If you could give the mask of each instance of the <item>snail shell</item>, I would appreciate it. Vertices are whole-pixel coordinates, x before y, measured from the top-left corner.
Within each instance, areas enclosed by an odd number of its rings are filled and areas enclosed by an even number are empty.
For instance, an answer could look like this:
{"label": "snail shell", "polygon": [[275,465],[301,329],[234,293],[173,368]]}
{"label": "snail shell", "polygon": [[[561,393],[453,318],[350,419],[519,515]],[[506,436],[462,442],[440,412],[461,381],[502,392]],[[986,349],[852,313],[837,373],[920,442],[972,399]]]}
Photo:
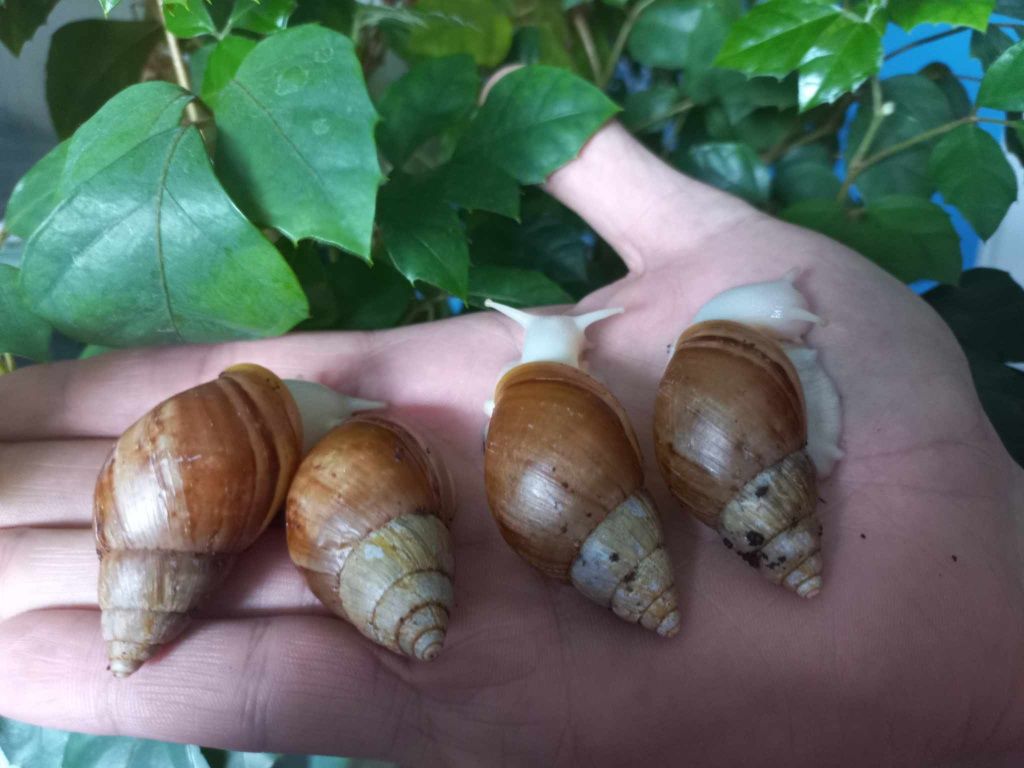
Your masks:
{"label": "snail shell", "polygon": [[804,597],[813,597],[822,589],[821,526],[815,512],[817,497],[815,468],[807,454],[807,417],[802,389],[796,370],[779,343],[749,326],[731,321],[714,320],[694,324],[681,335],[658,389],[653,420],[657,460],[674,496],[699,519],[719,532],[725,544],[774,583],[780,584]]}
{"label": "snail shell", "polygon": [[494,394],[495,405],[488,430],[485,453],[485,482],[489,505],[504,539],[520,556],[547,576],[571,582],[591,600],[609,608],[623,620],[637,623],[666,637],[676,634],[679,624],[672,570],[664,546],[658,514],[643,486],[641,455],[633,431],[619,403],[601,384],[575,367],[563,363],[539,361],[516,365],[500,379]]}
{"label": "snail shell", "polygon": [[302,425],[296,404],[280,378],[255,364],[230,367],[217,379],[171,397],[146,414],[120,437],[100,472],[94,496],[94,526],[100,562],[99,599],[111,670],[117,677],[131,675],[160,647],[181,635],[191,610],[223,579],[237,555],[253,543],[281,505],[301,455]]}
{"label": "snail shell", "polygon": [[442,648],[453,603],[453,557],[449,531],[453,506],[446,473],[435,455],[402,426],[377,416],[357,416],[330,431],[313,449],[298,470],[287,499],[287,533],[289,552],[315,594],[331,611],[353,624],[361,633],[390,650],[422,660],[433,660]]}

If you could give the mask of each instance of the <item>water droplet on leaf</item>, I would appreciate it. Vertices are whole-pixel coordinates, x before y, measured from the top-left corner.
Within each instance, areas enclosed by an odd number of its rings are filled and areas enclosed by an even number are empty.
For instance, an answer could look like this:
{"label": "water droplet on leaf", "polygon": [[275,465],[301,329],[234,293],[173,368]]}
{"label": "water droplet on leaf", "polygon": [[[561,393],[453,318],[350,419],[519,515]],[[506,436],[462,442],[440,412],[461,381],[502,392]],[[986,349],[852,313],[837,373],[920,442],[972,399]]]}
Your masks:
{"label": "water droplet on leaf", "polygon": [[275,92],[280,96],[285,96],[293,93],[299,90],[306,82],[308,78],[308,73],[304,68],[297,66],[290,66],[278,75]]}

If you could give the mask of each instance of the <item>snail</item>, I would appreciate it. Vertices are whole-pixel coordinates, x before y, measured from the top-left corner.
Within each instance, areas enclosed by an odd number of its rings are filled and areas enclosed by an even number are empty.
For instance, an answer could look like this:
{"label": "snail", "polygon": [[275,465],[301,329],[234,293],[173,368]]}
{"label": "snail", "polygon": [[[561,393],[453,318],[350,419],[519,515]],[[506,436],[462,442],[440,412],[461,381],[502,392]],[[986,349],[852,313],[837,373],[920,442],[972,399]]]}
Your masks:
{"label": "snail", "polygon": [[318,599],[334,613],[352,623],[366,637],[395,652],[429,662],[442,650],[453,600],[453,558],[449,532],[453,509],[449,479],[437,455],[399,424],[376,416],[357,416],[334,428],[316,445],[299,467],[287,499],[287,538],[290,555]]}
{"label": "snail", "polygon": [[522,359],[503,374],[496,387],[485,444],[485,484],[489,506],[505,541],[519,555],[546,576],[570,582],[590,600],[611,609],[618,617],[669,637],[677,633],[680,622],[671,566],[664,546],[661,526],[654,503],[644,488],[642,460],[636,437],[620,404],[605,387],[578,367],[587,326],[622,311],[613,308],[579,316],[537,316],[490,301],[485,304],[518,322],[526,330]]}
{"label": "snail", "polygon": [[674,496],[704,524],[717,530],[725,544],[771,581],[810,599],[822,590],[821,524],[817,516],[817,480],[827,476],[842,455],[838,442],[841,430],[840,401],[834,385],[818,361],[816,351],[794,344],[820,319],[809,310],[806,300],[794,284],[798,272],[794,270],[775,281],[739,286],[715,296],[697,312],[695,322],[679,338],[658,389],[653,419],[657,461]]}
{"label": "snail", "polygon": [[94,497],[94,528],[100,560],[99,601],[111,672],[120,678],[132,674],[162,646],[178,637],[187,625],[190,612],[223,580],[237,556],[254,542],[281,506],[303,450],[303,436],[312,441],[352,412],[381,405],[346,397],[317,384],[301,381],[285,382],[261,366],[246,364],[230,367],[217,378],[171,397],[148,412],[118,439],[100,471]]}

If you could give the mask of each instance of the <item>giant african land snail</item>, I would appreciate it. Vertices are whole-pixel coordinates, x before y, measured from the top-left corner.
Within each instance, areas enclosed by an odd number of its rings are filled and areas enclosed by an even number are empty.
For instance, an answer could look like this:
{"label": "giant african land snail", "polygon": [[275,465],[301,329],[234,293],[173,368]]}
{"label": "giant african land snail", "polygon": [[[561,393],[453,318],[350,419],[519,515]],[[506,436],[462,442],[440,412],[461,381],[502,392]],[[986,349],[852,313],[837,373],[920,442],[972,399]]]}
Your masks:
{"label": "giant african land snail", "polygon": [[819,364],[815,350],[788,343],[799,340],[818,319],[808,308],[806,300],[793,284],[798,272],[790,271],[781,280],[742,286],[720,293],[701,308],[693,325],[682,332],[658,389],[654,418],[655,447],[659,464],[675,497],[703,522],[718,531],[727,545],[773,582],[782,585],[804,597],[814,597],[822,589],[821,526],[816,514],[818,478],[827,476],[842,453],[837,444],[841,429],[840,403],[834,384]]}
{"label": "giant african land snail", "polygon": [[485,450],[485,482],[489,505],[505,541],[524,559],[547,576],[570,582],[583,594],[623,618],[669,637],[678,631],[679,621],[671,566],[663,544],[661,525],[652,500],[644,488],[642,460],[635,434],[620,404],[603,385],[578,368],[586,327],[621,310],[606,310],[580,316],[536,316],[489,301],[487,305],[512,318],[526,329],[522,360],[503,375],[496,386]]}
{"label": "giant african land snail", "polygon": [[[162,645],[174,640],[184,629],[191,611],[221,582],[237,556],[255,541],[284,501],[303,452],[355,411],[381,407],[380,403],[349,398],[312,382],[281,380],[270,371],[252,364],[229,367],[219,378],[175,395],[153,408],[120,437],[100,472],[95,493],[94,524],[100,561],[99,598],[111,669],[116,676],[130,676]],[[377,534],[365,520],[338,521],[338,516],[380,513],[348,510],[315,510],[312,500],[301,507],[301,513],[320,517],[319,525],[335,530],[359,528],[369,537]],[[318,586],[311,549],[338,545],[338,537],[304,541],[290,531],[290,541],[299,541],[300,561],[319,596],[334,610],[339,602]],[[412,464],[420,461],[418,445],[401,429],[383,420],[358,421],[392,438],[407,448]],[[435,543],[449,574],[451,553],[445,533],[436,531]],[[398,449],[384,440],[387,457],[395,462]],[[340,438],[333,432],[332,446],[354,430],[349,428]],[[368,462],[381,461],[371,453],[360,457]],[[314,453],[314,470],[323,463]]]}

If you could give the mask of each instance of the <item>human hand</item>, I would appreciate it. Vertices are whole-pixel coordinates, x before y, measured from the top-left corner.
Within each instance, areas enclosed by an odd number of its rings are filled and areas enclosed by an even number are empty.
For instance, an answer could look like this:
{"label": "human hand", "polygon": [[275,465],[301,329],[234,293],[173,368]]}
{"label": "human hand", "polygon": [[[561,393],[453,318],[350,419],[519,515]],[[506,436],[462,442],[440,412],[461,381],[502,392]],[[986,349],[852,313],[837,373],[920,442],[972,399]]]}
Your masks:
{"label": "human hand", "polygon": [[[649,486],[662,512],[683,617],[680,635],[668,641],[617,620],[567,586],[544,579],[506,548],[487,510],[482,481],[483,409],[501,368],[518,357],[522,332],[492,312],[372,334],[302,334],[261,342],[115,353],[85,361],[28,368],[0,380],[0,714],[49,726],[246,749],[376,756],[415,765],[700,764],[914,765],[1024,747],[1024,611],[1018,519],[1024,518],[1024,480],[981,411],[961,350],[939,317],[899,283],[848,249],[817,235],[789,226],[671,170],[612,123],[548,183],[548,190],[589,221],[627,261],[631,274],[581,301],[579,311],[621,305],[627,313],[592,328],[588,365],[624,403],[642,441]],[[443,454],[457,485],[455,606],[444,653],[432,664],[412,663],[377,647],[318,605],[288,558],[282,527],[272,527],[246,555],[181,638],[126,681],[109,675],[96,606],[97,558],[90,524],[93,485],[112,438],[155,404],[241,360],[264,364],[283,376],[314,378],[350,394],[390,401],[394,415],[425,435]],[[821,597],[805,602],[757,576],[670,498],[652,460],[651,419],[656,386],[675,338],[709,296],[736,284],[776,278],[792,266],[805,267],[799,286],[828,323],[808,337],[842,395],[846,458],[820,488],[826,583]]]}

